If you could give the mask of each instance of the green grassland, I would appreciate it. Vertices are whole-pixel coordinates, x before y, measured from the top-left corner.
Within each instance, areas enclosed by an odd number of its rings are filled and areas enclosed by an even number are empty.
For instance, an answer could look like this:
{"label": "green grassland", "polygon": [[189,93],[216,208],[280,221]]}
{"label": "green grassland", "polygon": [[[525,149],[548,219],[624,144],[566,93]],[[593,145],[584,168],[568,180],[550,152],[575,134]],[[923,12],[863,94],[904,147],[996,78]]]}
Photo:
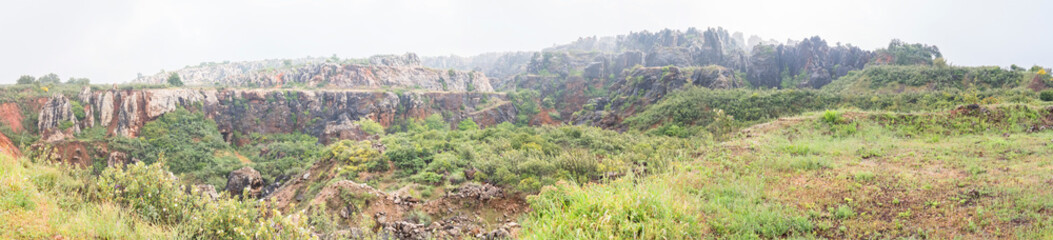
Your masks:
{"label": "green grassland", "polygon": [[[1026,88],[1029,79],[1049,80],[1036,73],[986,68],[919,66],[880,66],[856,71],[823,89],[709,89],[689,86],[673,92],[624,120],[624,131],[577,125],[526,126],[530,115],[523,115],[518,124],[504,123],[483,128],[470,120],[447,124],[439,114],[386,127],[364,118],[355,123],[372,136],[370,141],[336,141],[325,147],[316,138],[302,134],[235,134],[242,144],[225,142],[214,122],[195,110],[178,109],[144,125],[138,138],[106,137],[104,129],[88,129],[74,137],[79,141],[106,146],[143,162],[107,169],[105,159],[94,159],[93,167],[82,169],[44,160],[28,150],[23,158],[0,156],[0,239],[74,238],[79,239],[290,239],[326,238],[335,217],[307,214],[308,205],[283,213],[266,201],[244,201],[224,193],[216,199],[205,197],[193,186],[205,184],[222,190],[229,172],[248,165],[260,171],[267,184],[302,174],[319,163],[334,164],[333,178],[309,184],[306,199],[335,182],[349,179],[389,193],[410,187],[415,198],[430,200],[467,183],[491,183],[514,195],[524,196],[530,211],[510,217],[523,226],[514,237],[534,239],[1053,239],[1053,131],[1053,108],[1041,92]],[[0,102],[43,96],[48,93],[74,94],[79,87],[46,88],[23,86],[5,89],[20,96],[4,95]],[[513,93],[510,99],[519,107],[542,102],[534,95]],[[427,222],[430,216],[416,212],[416,222]],[[19,147],[36,140],[18,140]],[[9,128],[2,133],[16,140]],[[362,237],[381,237],[365,232]]]}

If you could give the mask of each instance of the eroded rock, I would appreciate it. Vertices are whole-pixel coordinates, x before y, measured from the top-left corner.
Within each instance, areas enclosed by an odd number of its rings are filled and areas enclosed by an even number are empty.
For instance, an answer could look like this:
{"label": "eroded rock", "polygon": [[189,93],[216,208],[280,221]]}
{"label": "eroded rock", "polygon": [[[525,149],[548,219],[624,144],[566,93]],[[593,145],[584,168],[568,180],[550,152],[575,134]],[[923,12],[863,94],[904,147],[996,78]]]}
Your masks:
{"label": "eroded rock", "polygon": [[227,185],[225,190],[233,196],[242,196],[243,192],[246,194],[245,197],[250,197],[255,198],[260,196],[264,183],[260,173],[251,167],[243,167],[243,168],[233,171],[229,174]]}

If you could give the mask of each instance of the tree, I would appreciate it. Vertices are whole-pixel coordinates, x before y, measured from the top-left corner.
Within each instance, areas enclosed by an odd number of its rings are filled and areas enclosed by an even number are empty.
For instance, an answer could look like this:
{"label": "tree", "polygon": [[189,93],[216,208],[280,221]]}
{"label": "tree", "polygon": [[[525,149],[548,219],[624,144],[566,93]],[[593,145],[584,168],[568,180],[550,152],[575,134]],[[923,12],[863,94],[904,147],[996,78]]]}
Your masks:
{"label": "tree", "polygon": [[940,68],[944,68],[948,67],[948,65],[945,59],[941,57],[938,57],[933,60],[933,65]]}
{"label": "tree", "polygon": [[179,87],[184,85],[179,75],[178,74],[173,72],[169,77],[166,82],[170,85]]}
{"label": "tree", "polygon": [[49,74],[42,76],[38,78],[38,82],[42,84],[57,84],[61,83],[61,80],[57,74],[53,73],[49,73]]}
{"label": "tree", "polygon": [[889,44],[887,48],[883,49],[879,49],[875,52],[880,56],[887,56],[892,58],[891,64],[898,65],[932,65],[935,58],[941,58],[942,54],[936,46],[927,45],[916,43],[912,44],[906,43],[898,39],[894,39]]}
{"label": "tree", "polygon": [[435,130],[446,130],[450,129],[448,124],[443,118],[440,114],[436,113],[425,118],[425,125],[428,129]]}
{"label": "tree", "polygon": [[17,79],[17,84],[32,84],[36,83],[36,81],[35,77],[27,75],[23,75]]}
{"label": "tree", "polygon": [[362,118],[359,120],[354,122],[360,129],[369,134],[374,135],[384,134],[384,129],[382,125],[368,118]]}
{"label": "tree", "polygon": [[90,79],[86,78],[76,78],[70,77],[68,81],[66,82],[67,84],[86,85],[90,85]]}
{"label": "tree", "polygon": [[471,119],[469,118],[459,122],[458,127],[458,129],[462,131],[473,130],[477,130],[479,129],[478,125]]}

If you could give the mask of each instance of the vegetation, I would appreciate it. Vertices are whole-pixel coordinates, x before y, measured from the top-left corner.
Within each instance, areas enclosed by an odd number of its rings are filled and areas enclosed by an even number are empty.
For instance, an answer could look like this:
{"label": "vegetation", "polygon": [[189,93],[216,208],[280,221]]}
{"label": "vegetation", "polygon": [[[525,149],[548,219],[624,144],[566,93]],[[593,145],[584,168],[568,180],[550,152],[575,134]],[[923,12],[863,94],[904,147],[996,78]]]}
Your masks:
{"label": "vegetation", "polygon": [[[164,114],[142,126],[135,138],[107,136],[109,126],[81,127],[81,133],[56,144],[87,144],[91,167],[72,167],[48,158],[49,144],[39,141],[38,116],[26,106],[55,93],[70,97],[73,117],[79,122],[97,117],[75,98],[91,82],[74,78],[62,85],[52,73],[38,78],[23,76],[17,85],[1,88],[0,102],[15,102],[23,113],[25,130],[18,132],[5,124],[0,131],[29,158],[0,157],[0,238],[203,239],[295,239],[354,235],[368,238],[387,230],[381,222],[403,221],[428,226],[466,221],[489,230],[511,221],[523,223],[517,238],[538,239],[783,239],[891,239],[998,238],[1047,239],[1053,236],[1053,191],[1049,187],[1053,115],[1046,69],[950,66],[935,47],[896,42],[878,52],[877,63],[852,73],[821,89],[798,88],[807,76],[783,75],[781,89],[713,89],[691,86],[670,90],[660,98],[640,101],[643,94],[616,96],[603,79],[593,79],[577,90],[589,97],[624,98],[634,105],[617,110],[590,100],[578,114],[561,116],[576,106],[567,106],[561,86],[586,75],[576,68],[552,75],[545,67],[534,77],[563,78],[484,101],[515,106],[514,120],[494,124],[487,116],[442,109],[416,120],[417,113],[398,108],[394,122],[382,117],[387,127],[368,117],[353,121],[366,140],[316,139],[320,126],[281,135],[223,131],[206,114],[207,106],[191,105]],[[208,187],[223,188],[231,171],[246,166],[258,170],[265,185],[295,187],[294,191],[259,200],[206,194]],[[467,185],[501,188],[501,197],[458,196]],[[109,166],[101,151],[119,151],[142,162]],[[303,97],[288,91],[283,99],[269,96],[258,101],[293,106]],[[598,123],[611,129],[580,125],[543,125],[552,121]],[[303,123],[312,112],[295,112],[288,121]],[[230,103],[255,112],[242,98]],[[545,65],[560,60],[545,52]],[[585,111],[605,119],[581,119]],[[64,120],[59,128],[73,128],[73,120]],[[156,87],[124,85],[121,89]],[[621,118],[608,120],[616,110]]]}
{"label": "vegetation", "polygon": [[1002,69],[998,67],[942,67],[917,65],[905,66],[886,65],[868,67],[861,71],[854,71],[830,84],[829,88],[840,90],[849,89],[854,85],[858,88],[866,88],[875,89],[890,88],[898,86],[913,87],[923,87],[939,90],[977,88],[981,89],[1008,88],[1016,87],[1026,83],[1023,73]]}
{"label": "vegetation", "polygon": [[140,131],[140,138],[114,138],[111,143],[111,147],[126,153],[149,164],[156,162],[163,153],[171,159],[167,164],[175,174],[184,174],[195,181],[206,182],[215,186],[225,186],[226,174],[240,167],[240,163],[238,159],[230,154],[222,154],[231,150],[220,134],[214,122],[206,118],[203,113],[192,113],[185,109],[181,108],[170,113],[163,115],[155,121],[147,123]]}
{"label": "vegetation", "polygon": [[173,72],[167,79],[167,82],[169,85],[179,87],[184,85],[178,73]]}
{"label": "vegetation", "polygon": [[242,201],[223,196],[215,200],[206,200],[195,192],[187,194],[164,169],[162,163],[129,165],[127,169],[109,168],[98,177],[92,176],[88,172],[67,166],[32,162],[0,154],[0,187],[4,188],[0,193],[0,238],[51,238],[61,236],[73,238],[198,239],[313,239],[305,222],[280,214],[255,201]]}

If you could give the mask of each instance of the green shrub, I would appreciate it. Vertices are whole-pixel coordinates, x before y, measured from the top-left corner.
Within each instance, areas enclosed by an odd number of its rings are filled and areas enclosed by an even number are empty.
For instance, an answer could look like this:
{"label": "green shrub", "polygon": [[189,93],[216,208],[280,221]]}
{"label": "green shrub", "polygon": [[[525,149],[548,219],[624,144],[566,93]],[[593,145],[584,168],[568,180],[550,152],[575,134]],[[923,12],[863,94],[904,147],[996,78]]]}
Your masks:
{"label": "green shrub", "polygon": [[[703,228],[699,227],[701,220],[700,211],[683,200],[689,198],[676,195],[665,182],[643,181],[637,184],[633,180],[625,179],[606,184],[581,187],[570,183],[562,182],[550,187],[546,187],[537,195],[528,197],[528,201],[533,210],[523,223],[525,231],[522,237],[529,239],[659,239],[663,238],[676,239],[689,239],[703,236]],[[536,186],[534,179],[524,179],[522,186]]]}
{"label": "green shrub", "polygon": [[154,163],[162,153],[170,159],[166,164],[173,173],[184,174],[189,177],[191,181],[205,182],[216,186],[224,186],[229,172],[242,166],[239,160],[231,155],[226,157],[217,157],[217,151],[231,151],[230,147],[223,139],[214,121],[205,117],[203,113],[193,113],[183,108],[179,108],[174,111],[164,114],[154,121],[149,122],[140,129],[140,138],[126,138],[120,137],[111,139],[110,146],[116,150],[127,153],[132,157],[140,159],[146,163]]}
{"label": "green shrub", "polygon": [[433,185],[438,184],[443,182],[443,176],[436,173],[427,171],[424,171],[412,177],[411,176],[411,180],[416,183]]}
{"label": "green shrub", "polygon": [[372,147],[371,141],[362,141],[342,140],[332,144],[328,148],[325,157],[337,160],[342,163],[344,171],[356,173],[367,170],[378,162],[382,160],[380,152]]}
{"label": "green shrub", "polygon": [[449,130],[449,124],[443,119],[442,115],[438,114],[439,113],[434,113],[425,118],[424,124],[427,128],[431,130]]}
{"label": "green shrub", "polygon": [[111,201],[132,209],[138,216],[151,222],[176,227],[181,239],[310,239],[314,237],[304,218],[297,218],[287,216],[256,201],[243,201],[227,197],[225,193],[215,200],[204,199],[194,190],[188,193],[181,188],[177,180],[165,170],[163,155],[160,162],[148,165],[141,162],[122,168],[107,168],[99,177],[92,187],[92,197],[101,201]]}
{"label": "green shrub", "polygon": [[380,124],[368,118],[363,118],[353,123],[361,127],[359,128],[368,134],[375,135],[384,134],[384,127]]}
{"label": "green shrub", "polygon": [[200,203],[190,196],[183,193],[179,188],[179,183],[165,170],[162,156],[162,162],[147,165],[141,162],[127,166],[127,169],[115,168],[108,168],[101,173],[95,185],[97,198],[114,202],[133,209],[135,213],[144,219],[155,223],[168,224],[175,224],[191,218],[193,208]]}
{"label": "green shrub", "polygon": [[458,123],[458,130],[462,131],[477,130],[479,129],[479,126],[470,118],[466,118],[468,119],[463,120]]}
{"label": "green shrub", "polygon": [[84,120],[86,116],[86,114],[84,110],[84,107],[77,101],[70,101],[71,105],[71,109],[73,112],[75,117],[79,120]]}
{"label": "green shrub", "polygon": [[249,138],[252,139],[251,144],[239,148],[238,153],[247,155],[251,159],[253,168],[259,171],[265,182],[273,182],[281,176],[286,176],[301,173],[319,159],[325,150],[325,148],[319,144],[317,138],[304,134],[270,134],[264,135],[254,134]]}
{"label": "green shrub", "polygon": [[840,219],[848,219],[852,218],[856,216],[856,214],[852,208],[846,205],[841,205],[832,211],[835,218]]}
{"label": "green shrub", "polygon": [[826,110],[822,115],[822,121],[829,124],[840,124],[844,122],[846,122],[845,121],[840,112],[831,110]]}
{"label": "green shrub", "polygon": [[1053,101],[1053,89],[1046,89],[1048,90],[1041,91],[1040,94],[1040,99],[1043,101]]}

